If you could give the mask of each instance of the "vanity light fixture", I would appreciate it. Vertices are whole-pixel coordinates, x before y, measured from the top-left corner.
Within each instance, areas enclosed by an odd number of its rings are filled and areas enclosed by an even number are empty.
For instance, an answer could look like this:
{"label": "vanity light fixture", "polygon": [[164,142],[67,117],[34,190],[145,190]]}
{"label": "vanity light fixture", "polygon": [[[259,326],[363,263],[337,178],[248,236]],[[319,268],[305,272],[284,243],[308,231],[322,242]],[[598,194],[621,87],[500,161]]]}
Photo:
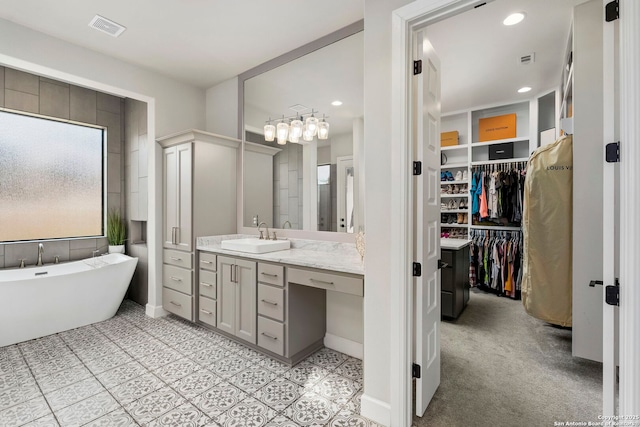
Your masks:
{"label": "vanity light fixture", "polygon": [[525,17],[525,13],[523,12],[517,12],[511,14],[504,19],[503,24],[506,26],[510,26],[515,25],[521,22]]}
{"label": "vanity light fixture", "polygon": [[336,106],[340,106],[344,103],[340,102],[342,101],[336,100],[332,102],[331,105]]}
{"label": "vanity light fixture", "polygon": [[520,93],[524,93],[528,92],[532,90],[532,88],[527,86],[525,86],[521,88],[516,92]]}
{"label": "vanity light fixture", "polygon": [[[329,124],[326,120],[327,116],[323,115],[322,121],[319,121],[315,116],[316,111],[312,109],[310,113],[302,114],[286,117],[283,115],[281,119],[277,119],[273,120],[269,118],[264,127],[264,133],[265,141],[271,142],[277,140],[278,145],[284,145],[288,142],[304,144],[311,141],[316,136],[321,140],[328,140],[329,132]],[[274,121],[280,121],[275,126],[271,123]],[[306,119],[303,117],[309,115]]]}

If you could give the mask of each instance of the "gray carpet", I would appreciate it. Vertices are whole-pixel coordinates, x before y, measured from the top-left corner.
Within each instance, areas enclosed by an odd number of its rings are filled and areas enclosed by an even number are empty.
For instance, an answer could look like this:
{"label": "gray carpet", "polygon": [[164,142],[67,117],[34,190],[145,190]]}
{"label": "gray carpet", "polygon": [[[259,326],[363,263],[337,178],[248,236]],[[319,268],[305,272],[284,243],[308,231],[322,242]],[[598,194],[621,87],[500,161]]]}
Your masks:
{"label": "gray carpet", "polygon": [[441,338],[441,384],[423,418],[414,417],[414,425],[422,426],[553,426],[555,421],[595,421],[601,412],[602,392],[602,364],[571,357],[571,331],[554,327],[527,315],[521,302],[496,296],[472,289],[469,304],[456,321],[442,321]]}

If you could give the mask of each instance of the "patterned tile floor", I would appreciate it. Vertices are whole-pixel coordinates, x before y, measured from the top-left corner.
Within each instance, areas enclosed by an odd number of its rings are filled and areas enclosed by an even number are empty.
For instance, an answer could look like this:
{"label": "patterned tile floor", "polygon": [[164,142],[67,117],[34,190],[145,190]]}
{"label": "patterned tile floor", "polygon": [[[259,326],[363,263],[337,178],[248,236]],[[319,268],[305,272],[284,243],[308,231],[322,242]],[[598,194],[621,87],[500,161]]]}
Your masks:
{"label": "patterned tile floor", "polygon": [[11,346],[0,347],[0,426],[170,426],[190,427],[215,426],[377,426],[359,415],[362,386],[362,361],[325,348],[317,352],[292,368],[209,330],[173,317],[154,319],[146,317],[141,306],[126,299],[115,317],[107,321]]}

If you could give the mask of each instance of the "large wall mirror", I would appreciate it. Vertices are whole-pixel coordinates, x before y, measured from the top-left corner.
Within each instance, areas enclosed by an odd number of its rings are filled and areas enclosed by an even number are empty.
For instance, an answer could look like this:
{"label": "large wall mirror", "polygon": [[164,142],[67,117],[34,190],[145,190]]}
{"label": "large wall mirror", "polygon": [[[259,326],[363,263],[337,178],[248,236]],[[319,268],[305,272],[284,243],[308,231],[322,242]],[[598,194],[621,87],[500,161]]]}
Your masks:
{"label": "large wall mirror", "polygon": [[[263,71],[240,81],[243,86],[243,130],[244,135],[243,172],[243,227],[254,227],[263,221],[269,228],[353,233],[363,229],[362,197],[363,190],[358,171],[362,154],[364,121],[363,104],[364,32],[360,29],[287,62],[269,67],[268,63]],[[317,119],[319,123],[313,137],[311,123],[306,127],[309,116]],[[288,131],[287,140],[277,138],[278,125]],[[299,119],[303,125],[303,135],[296,137],[296,123]],[[268,124],[275,126],[276,136],[270,139]]]}

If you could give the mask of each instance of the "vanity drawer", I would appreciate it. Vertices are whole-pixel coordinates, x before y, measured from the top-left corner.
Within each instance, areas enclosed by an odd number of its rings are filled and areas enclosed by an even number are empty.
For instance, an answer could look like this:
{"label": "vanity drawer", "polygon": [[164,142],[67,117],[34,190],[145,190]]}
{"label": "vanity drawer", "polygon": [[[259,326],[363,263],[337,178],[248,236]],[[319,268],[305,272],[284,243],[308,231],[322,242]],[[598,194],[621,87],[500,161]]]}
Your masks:
{"label": "vanity drawer", "polygon": [[284,287],[284,268],[283,266],[264,263],[258,263],[258,282],[266,283],[274,285]]}
{"label": "vanity drawer", "polygon": [[202,296],[200,296],[199,301],[199,306],[198,319],[202,322],[210,325],[216,327],[216,301]]}
{"label": "vanity drawer", "polygon": [[333,273],[305,270],[294,268],[288,268],[288,282],[313,287],[339,292],[360,296],[364,296],[363,283],[363,279],[359,277],[350,276]]}
{"label": "vanity drawer", "polygon": [[268,285],[259,283],[258,286],[258,306],[257,310],[259,314],[275,319],[279,321],[284,321],[284,300],[285,290],[282,288],[278,288]]}
{"label": "vanity drawer", "polygon": [[258,316],[258,346],[259,346],[279,355],[284,356],[284,324],[276,321],[265,318],[261,316]]}
{"label": "vanity drawer", "polygon": [[167,311],[191,321],[193,320],[192,305],[192,297],[165,287],[163,287],[163,308]]}
{"label": "vanity drawer", "polygon": [[217,299],[216,288],[217,280],[217,276],[215,272],[199,269],[199,294],[213,299]]}
{"label": "vanity drawer", "polygon": [[204,252],[199,252],[199,268],[216,272],[216,255],[212,253]]}
{"label": "vanity drawer", "polygon": [[163,263],[185,268],[190,269],[192,268],[192,255],[191,253],[168,249],[163,249]]}
{"label": "vanity drawer", "polygon": [[174,290],[190,295],[192,294],[192,271],[185,269],[165,264],[163,266],[163,285]]}

